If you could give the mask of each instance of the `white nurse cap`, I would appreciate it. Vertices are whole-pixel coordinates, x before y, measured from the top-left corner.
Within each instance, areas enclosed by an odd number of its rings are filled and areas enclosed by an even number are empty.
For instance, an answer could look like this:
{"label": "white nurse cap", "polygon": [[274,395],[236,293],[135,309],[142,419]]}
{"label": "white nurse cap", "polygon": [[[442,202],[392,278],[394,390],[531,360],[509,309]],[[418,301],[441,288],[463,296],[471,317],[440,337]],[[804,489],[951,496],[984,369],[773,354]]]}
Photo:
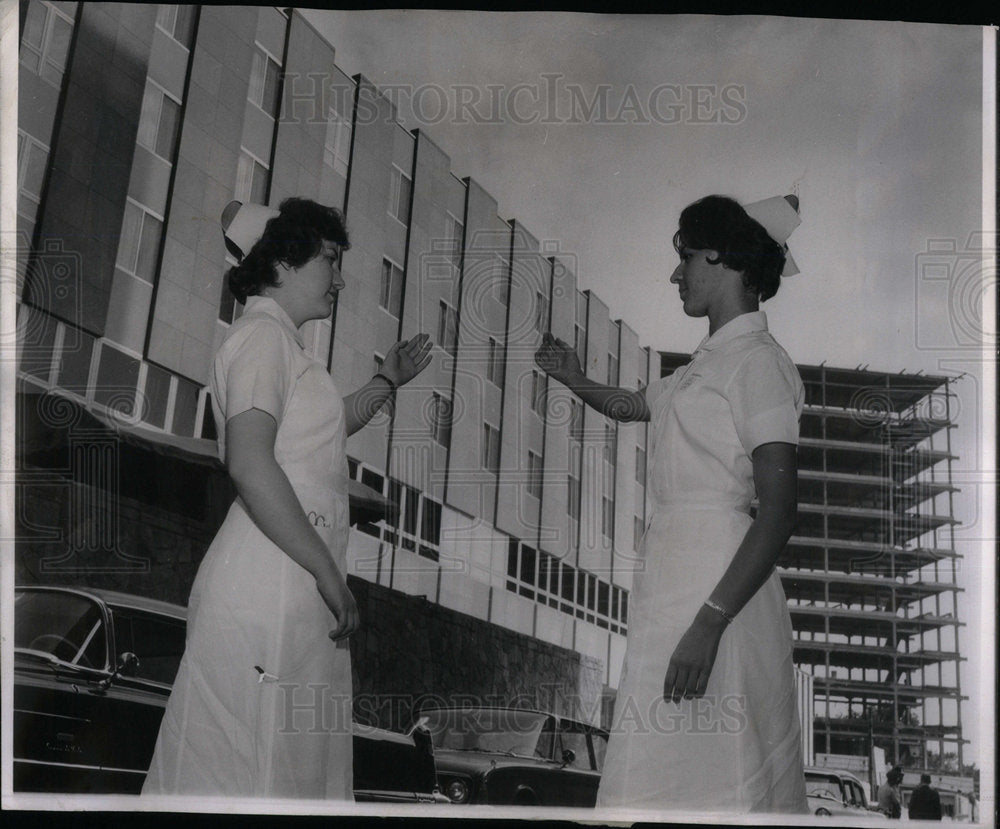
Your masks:
{"label": "white nurse cap", "polygon": [[223,211],[221,221],[224,237],[230,252],[240,261],[251,250],[253,246],[263,235],[266,223],[272,218],[279,216],[277,209],[254,203],[245,203],[235,200],[229,203]]}
{"label": "white nurse cap", "polygon": [[787,248],[787,239],[801,222],[798,212],[798,198],[793,195],[773,197],[745,205],[744,208],[749,216],[763,226],[773,240],[785,249],[786,261],[781,276],[789,276],[800,273]]}

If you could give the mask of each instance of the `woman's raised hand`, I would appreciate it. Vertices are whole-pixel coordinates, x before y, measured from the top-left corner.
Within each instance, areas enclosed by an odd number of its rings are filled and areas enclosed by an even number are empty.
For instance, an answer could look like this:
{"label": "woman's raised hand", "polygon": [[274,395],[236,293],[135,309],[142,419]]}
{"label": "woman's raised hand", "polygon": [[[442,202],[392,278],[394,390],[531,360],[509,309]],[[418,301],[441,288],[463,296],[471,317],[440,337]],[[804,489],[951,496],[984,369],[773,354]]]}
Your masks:
{"label": "woman's raised hand", "polygon": [[384,374],[398,386],[406,384],[426,368],[431,362],[431,349],[433,344],[425,332],[407,340],[402,340],[393,345],[385,356],[380,371]]}
{"label": "woman's raised hand", "polygon": [[552,377],[566,384],[569,379],[584,374],[579,358],[575,350],[562,340],[553,336],[549,331],[543,334],[541,345],[535,354],[535,361],[538,366]]}

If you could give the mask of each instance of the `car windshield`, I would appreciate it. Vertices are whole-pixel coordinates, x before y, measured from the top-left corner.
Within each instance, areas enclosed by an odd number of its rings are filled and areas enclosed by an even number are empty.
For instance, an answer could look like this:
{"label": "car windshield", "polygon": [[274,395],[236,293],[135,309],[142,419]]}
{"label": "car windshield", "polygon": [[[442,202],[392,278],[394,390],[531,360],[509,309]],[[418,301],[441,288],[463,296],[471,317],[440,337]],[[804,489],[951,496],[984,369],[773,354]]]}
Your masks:
{"label": "car windshield", "polygon": [[96,603],[85,597],[67,593],[28,590],[16,593],[15,606],[15,648],[44,652],[71,664],[101,669],[107,666],[107,647],[101,612]]}
{"label": "car windshield", "polygon": [[843,797],[839,781],[836,777],[824,775],[817,775],[806,773],[807,794],[811,796],[832,799],[839,803],[843,803]]}
{"label": "car windshield", "polygon": [[548,717],[542,713],[509,709],[470,709],[434,709],[422,711],[421,718],[426,717],[425,724],[431,734],[435,749],[444,749],[492,752],[525,756],[534,756],[538,740]]}

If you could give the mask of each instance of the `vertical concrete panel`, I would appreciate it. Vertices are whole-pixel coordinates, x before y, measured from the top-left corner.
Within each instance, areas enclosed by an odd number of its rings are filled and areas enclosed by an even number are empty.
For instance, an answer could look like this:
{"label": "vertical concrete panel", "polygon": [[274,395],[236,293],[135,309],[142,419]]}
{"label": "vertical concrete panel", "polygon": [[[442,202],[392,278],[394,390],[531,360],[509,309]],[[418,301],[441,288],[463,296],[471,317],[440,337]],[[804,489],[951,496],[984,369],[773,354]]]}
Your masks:
{"label": "vertical concrete panel", "polygon": [[[166,219],[166,244],[172,255],[163,259],[155,301],[147,355],[152,360],[197,382],[206,383],[215,347],[216,325],[225,266],[225,253],[219,221],[223,207],[232,198],[252,57],[255,20],[248,20],[248,9],[202,7],[175,171],[173,196]],[[172,307],[180,297],[187,312],[178,317]]]}
{"label": "vertical concrete panel", "polygon": [[[606,463],[604,457],[606,417],[588,406],[584,412],[584,433],[579,566],[604,578],[610,576],[611,562],[611,542],[603,533],[603,498],[605,494]],[[595,293],[587,291],[587,375],[596,382],[607,383],[609,317],[608,308]]]}
{"label": "vertical concrete panel", "polygon": [[[65,100],[61,120],[55,125],[50,154],[50,179],[37,232],[39,253],[28,277],[27,296],[35,303],[99,336],[105,331],[117,245],[122,224],[156,12],[154,5],[138,9],[130,22],[136,31],[128,31],[112,8],[103,4],[85,4],[80,14],[75,35],[75,47],[65,71]],[[57,290],[56,279],[70,290]]]}
{"label": "vertical concrete panel", "polygon": [[[493,474],[482,467],[483,425],[487,416],[495,426],[498,422],[499,391],[486,378],[486,343],[491,328],[479,303],[484,300],[477,292],[477,286],[483,283],[482,242],[492,237],[497,207],[495,200],[475,182],[470,180],[468,184],[468,203],[466,227],[467,243],[459,322],[454,399],[453,403],[454,417],[448,479],[447,501],[464,512],[492,522],[496,481]],[[468,243],[479,239],[479,247]]]}

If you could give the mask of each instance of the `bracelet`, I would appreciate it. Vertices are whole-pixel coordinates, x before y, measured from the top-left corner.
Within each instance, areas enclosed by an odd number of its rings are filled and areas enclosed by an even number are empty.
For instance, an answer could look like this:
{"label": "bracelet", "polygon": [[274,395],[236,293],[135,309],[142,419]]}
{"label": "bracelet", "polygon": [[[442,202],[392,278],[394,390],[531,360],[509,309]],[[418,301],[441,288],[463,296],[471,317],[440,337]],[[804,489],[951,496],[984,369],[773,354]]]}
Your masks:
{"label": "bracelet", "polygon": [[373,375],[372,379],[381,378],[387,382],[390,387],[391,392],[395,392],[398,387],[396,383],[385,374],[381,372],[378,372]]}
{"label": "bracelet", "polygon": [[720,605],[708,598],[704,603],[704,605],[721,615],[725,620],[727,624],[732,623],[736,617]]}

